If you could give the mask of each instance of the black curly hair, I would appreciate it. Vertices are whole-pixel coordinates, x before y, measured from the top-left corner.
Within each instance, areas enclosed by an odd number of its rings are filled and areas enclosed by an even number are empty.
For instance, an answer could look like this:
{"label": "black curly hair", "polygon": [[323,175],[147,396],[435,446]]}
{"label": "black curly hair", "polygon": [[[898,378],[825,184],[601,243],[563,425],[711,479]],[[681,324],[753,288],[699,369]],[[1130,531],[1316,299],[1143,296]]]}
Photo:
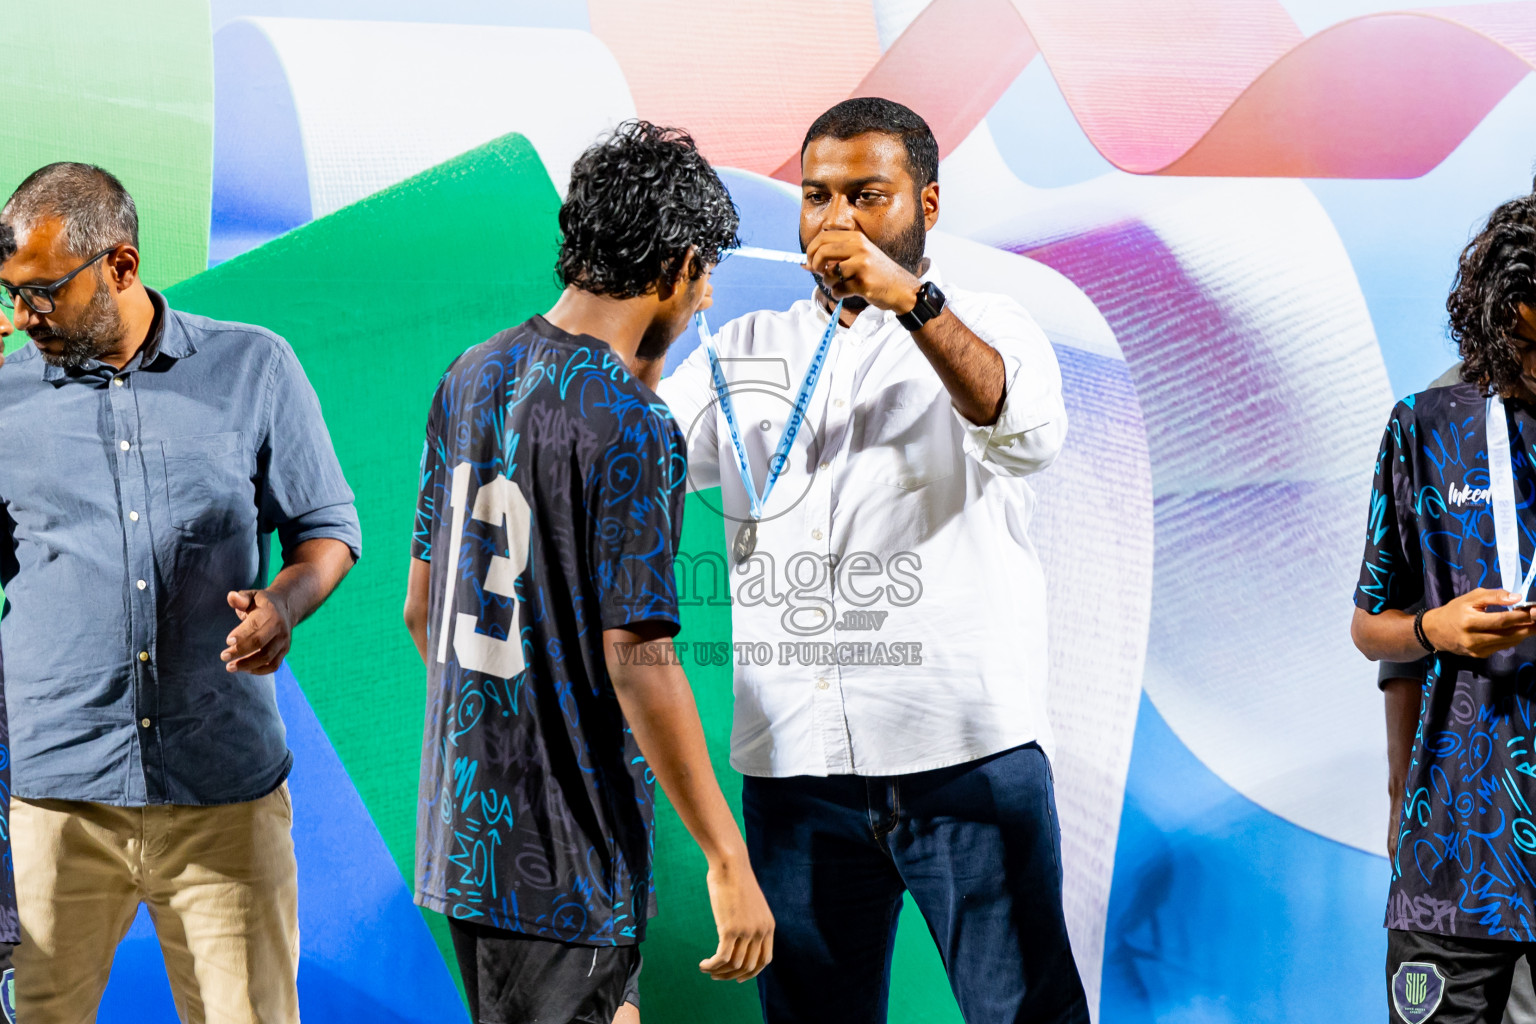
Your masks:
{"label": "black curly hair", "polygon": [[1447,301],[1450,335],[1460,348],[1463,381],[1508,393],[1520,384],[1522,364],[1512,340],[1519,317],[1517,306],[1522,303],[1536,308],[1536,191],[1505,203],[1494,210],[1483,228],[1462,251],[1454,284]]}
{"label": "black curly hair", "polygon": [[556,271],[561,284],[625,300],[652,292],[661,279],[674,277],[682,268],[691,247],[697,258],[688,268],[690,279],[697,279],[707,266],[718,264],[725,250],[738,246],[738,212],[723,183],[685,131],[631,119],[585,151],[573,166],[569,190],[559,213],[562,241]]}
{"label": "black curly hair", "polygon": [[7,261],[15,252],[17,247],[13,230],[6,224],[0,222],[0,263]]}

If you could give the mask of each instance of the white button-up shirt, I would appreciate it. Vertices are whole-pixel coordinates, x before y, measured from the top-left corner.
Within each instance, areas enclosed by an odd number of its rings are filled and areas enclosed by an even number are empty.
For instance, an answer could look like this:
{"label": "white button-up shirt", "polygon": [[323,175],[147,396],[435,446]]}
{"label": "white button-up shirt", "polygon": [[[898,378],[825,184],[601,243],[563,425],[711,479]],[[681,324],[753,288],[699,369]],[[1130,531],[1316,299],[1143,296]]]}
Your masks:
{"label": "white button-up shirt", "polygon": [[[1034,740],[1051,746],[1045,707],[1048,665],[1044,578],[1028,529],[1035,499],[1025,477],[1048,466],[1062,447],[1066,428],[1059,367],[1046,336],[1021,306],[1009,297],[945,288],[950,311],[1002,355],[1006,378],[1005,404],[995,425],[979,427],[959,415],[934,368],[893,314],[871,307],[835,335],[803,426],[766,506],[753,555],[729,568],[735,697],[731,763],[746,775],[907,774],[962,763]],[[724,325],[716,342],[758,492],[828,315],[813,296],[783,312],[759,311]],[[727,548],[750,508],[702,345],[659,388],[687,438],[691,489],[721,487]],[[683,604],[725,599],[710,588],[726,574],[707,555],[679,560],[680,594]]]}

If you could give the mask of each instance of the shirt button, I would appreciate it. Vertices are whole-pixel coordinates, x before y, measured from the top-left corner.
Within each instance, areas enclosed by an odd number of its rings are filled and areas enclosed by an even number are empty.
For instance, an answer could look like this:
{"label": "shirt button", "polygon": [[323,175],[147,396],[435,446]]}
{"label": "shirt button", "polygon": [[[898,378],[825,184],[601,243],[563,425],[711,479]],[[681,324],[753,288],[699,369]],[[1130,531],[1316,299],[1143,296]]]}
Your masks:
{"label": "shirt button", "polygon": [[119,446],[121,450],[126,452],[130,450],[131,446],[130,442],[126,440],[121,441]]}
{"label": "shirt button", "polygon": [[149,659],[149,653],[146,651],[141,651],[138,655],[138,659],[142,662],[147,662]]}
{"label": "shirt button", "polygon": [[137,588],[141,591],[145,590],[147,587],[147,583],[144,579],[139,579],[136,584]]}
{"label": "shirt button", "polygon": [[817,529],[813,529],[811,532],[811,535],[815,540],[819,540],[823,539],[823,534],[821,530]]}
{"label": "shirt button", "polygon": [[137,522],[140,517],[138,511],[129,511],[129,519],[132,521]]}
{"label": "shirt button", "polygon": [[819,464],[818,469],[821,471],[827,471],[830,467],[830,462],[824,461]]}
{"label": "shirt button", "polygon": [[124,386],[125,382],[124,378],[120,377],[116,377],[113,381],[114,385],[120,387]]}
{"label": "shirt button", "polygon": [[816,681],[816,689],[823,691],[827,690],[830,684],[825,677],[819,677]]}
{"label": "shirt button", "polygon": [[148,718],[143,718],[140,723],[143,728],[147,729],[151,727],[151,720]]}
{"label": "shirt button", "polygon": [[840,408],[844,408],[847,404],[844,399],[839,398],[834,401],[835,407]]}

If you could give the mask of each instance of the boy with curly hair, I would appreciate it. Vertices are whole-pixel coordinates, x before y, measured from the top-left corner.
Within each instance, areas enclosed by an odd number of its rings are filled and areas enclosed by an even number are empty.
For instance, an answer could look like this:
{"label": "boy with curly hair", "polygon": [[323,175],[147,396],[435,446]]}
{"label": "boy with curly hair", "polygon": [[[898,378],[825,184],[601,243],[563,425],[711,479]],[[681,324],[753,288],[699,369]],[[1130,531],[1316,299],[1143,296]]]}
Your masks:
{"label": "boy with curly hair", "polygon": [[682,433],[652,389],[666,349],[710,299],[709,272],[736,240],[737,213],[722,183],[685,133],[629,121],[578,159],[559,217],[563,238],[557,270],[566,288],[553,309],[464,352],[443,376],[429,414],[405,619],[429,673],[417,833],[416,902],[448,915],[473,1020],[493,1024],[544,1021],[608,1023],[620,1013],[633,1020],[641,941],[654,906],[652,876],[654,782],[658,779],[705,855],[719,947],[699,968],[719,980],[755,977],[772,955],[773,920],[748,862],[745,844],[714,776],[691,691],[671,644],[680,624],[673,566],[680,534],[686,466]]}
{"label": "boy with curly hair", "polygon": [[1389,930],[1386,975],[1392,1020],[1501,1021],[1518,960],[1536,950],[1536,645],[1536,610],[1529,606],[1536,518],[1536,194],[1501,204],[1463,252],[1448,304],[1451,331],[1462,357],[1461,382],[1412,395],[1394,407],[1378,457],[1352,632],[1357,647],[1372,660],[1404,663],[1429,658],[1392,842],[1392,878],[1385,923]]}

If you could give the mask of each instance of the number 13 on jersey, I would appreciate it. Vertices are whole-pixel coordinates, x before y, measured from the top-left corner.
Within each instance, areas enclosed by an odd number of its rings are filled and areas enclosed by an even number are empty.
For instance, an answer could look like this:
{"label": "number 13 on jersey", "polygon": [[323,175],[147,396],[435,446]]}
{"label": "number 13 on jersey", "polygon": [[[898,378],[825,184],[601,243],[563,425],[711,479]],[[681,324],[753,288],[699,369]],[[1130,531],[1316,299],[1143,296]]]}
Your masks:
{"label": "number 13 on jersey", "polygon": [[461,462],[452,469],[450,506],[452,514],[447,570],[441,574],[445,584],[436,656],[439,663],[447,662],[449,642],[459,663],[464,669],[502,678],[512,678],[525,668],[519,625],[519,607],[515,598],[515,581],[527,565],[530,540],[531,510],[518,485],[500,473],[476,492],[470,514],[477,521],[506,528],[508,556],[491,555],[479,589],[512,600],[512,616],[504,639],[479,632],[478,614],[453,611],[459,581],[458,570],[473,470],[469,462]]}

